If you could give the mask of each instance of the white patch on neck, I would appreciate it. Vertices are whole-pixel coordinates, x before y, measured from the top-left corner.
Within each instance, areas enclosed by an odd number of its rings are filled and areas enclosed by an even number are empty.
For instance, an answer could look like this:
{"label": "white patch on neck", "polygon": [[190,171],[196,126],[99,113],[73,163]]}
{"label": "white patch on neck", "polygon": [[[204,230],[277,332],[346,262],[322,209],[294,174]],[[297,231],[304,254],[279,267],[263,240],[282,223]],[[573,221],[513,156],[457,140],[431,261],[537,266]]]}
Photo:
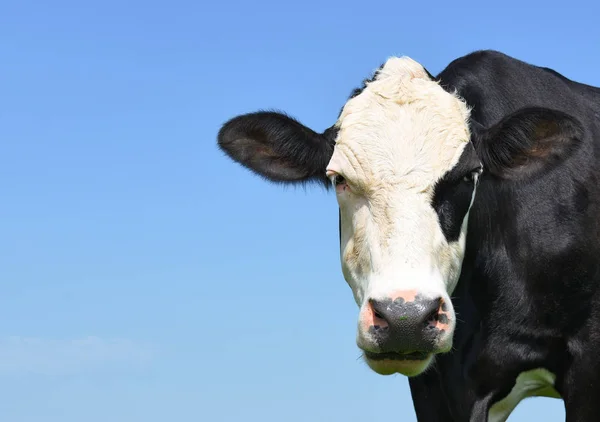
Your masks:
{"label": "white patch on neck", "polygon": [[512,390],[505,398],[495,403],[490,409],[488,417],[488,422],[503,422],[507,420],[510,415],[522,400],[529,397],[540,397],[561,398],[554,387],[556,376],[552,373],[545,369],[540,368],[520,373]]}

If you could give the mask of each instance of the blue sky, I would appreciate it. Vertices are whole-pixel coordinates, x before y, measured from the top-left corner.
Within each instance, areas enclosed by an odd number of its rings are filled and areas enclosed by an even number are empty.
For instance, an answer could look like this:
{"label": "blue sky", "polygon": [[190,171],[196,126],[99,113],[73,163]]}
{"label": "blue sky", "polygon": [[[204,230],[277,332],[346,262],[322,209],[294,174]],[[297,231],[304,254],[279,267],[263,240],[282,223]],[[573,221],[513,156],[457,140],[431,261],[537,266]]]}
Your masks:
{"label": "blue sky", "polygon": [[[492,8],[473,1],[462,5],[391,1],[368,2],[194,1],[6,1],[0,6],[0,184],[2,196],[0,211],[0,420],[13,422],[250,421],[316,421],[415,420],[405,377],[380,377],[361,363],[355,343],[356,306],[340,272],[335,198],[319,189],[287,189],[267,184],[225,159],[214,144],[220,124],[236,114],[267,108],[283,109],[319,131],[330,125],[350,91],[389,55],[410,55],[436,74],[454,58],[480,48],[494,48],[536,64],[552,67],[573,79],[600,86],[598,4],[569,2],[567,6],[505,1]],[[540,398],[523,403],[511,421],[562,420],[564,413],[561,401]]]}

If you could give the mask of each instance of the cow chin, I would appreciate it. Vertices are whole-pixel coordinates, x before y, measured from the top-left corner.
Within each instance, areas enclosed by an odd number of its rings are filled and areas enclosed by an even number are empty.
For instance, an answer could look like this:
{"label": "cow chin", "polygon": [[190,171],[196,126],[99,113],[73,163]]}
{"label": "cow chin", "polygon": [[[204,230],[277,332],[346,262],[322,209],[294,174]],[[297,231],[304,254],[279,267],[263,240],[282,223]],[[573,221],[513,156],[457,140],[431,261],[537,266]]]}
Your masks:
{"label": "cow chin", "polygon": [[371,352],[366,348],[358,346],[363,350],[363,358],[371,370],[378,374],[383,375],[399,374],[411,377],[418,376],[427,370],[432,364],[437,354],[448,353],[452,348],[452,336],[448,335],[444,342],[444,347],[435,348],[434,350],[425,351],[403,352]]}
{"label": "cow chin", "polygon": [[432,363],[435,355],[431,353],[420,357],[407,359],[401,356],[377,357],[371,357],[367,354],[364,354],[364,358],[369,367],[377,374],[387,376],[387,375],[398,374],[404,375],[410,377],[418,376],[427,370]]}

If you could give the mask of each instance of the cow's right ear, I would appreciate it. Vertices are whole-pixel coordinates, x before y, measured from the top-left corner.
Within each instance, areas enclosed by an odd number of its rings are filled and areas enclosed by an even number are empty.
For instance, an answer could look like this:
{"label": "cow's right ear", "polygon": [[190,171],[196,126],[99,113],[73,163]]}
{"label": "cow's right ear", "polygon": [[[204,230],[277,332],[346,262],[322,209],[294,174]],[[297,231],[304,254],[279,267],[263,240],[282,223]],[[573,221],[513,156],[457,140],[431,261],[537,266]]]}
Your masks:
{"label": "cow's right ear", "polygon": [[332,127],[320,134],[307,127],[296,120],[284,114],[275,112],[256,112],[235,117],[224,124],[218,134],[218,145],[230,158],[263,177],[272,182],[297,183],[317,181],[329,186],[328,180],[325,175],[326,167],[333,153],[335,141],[335,131]]}

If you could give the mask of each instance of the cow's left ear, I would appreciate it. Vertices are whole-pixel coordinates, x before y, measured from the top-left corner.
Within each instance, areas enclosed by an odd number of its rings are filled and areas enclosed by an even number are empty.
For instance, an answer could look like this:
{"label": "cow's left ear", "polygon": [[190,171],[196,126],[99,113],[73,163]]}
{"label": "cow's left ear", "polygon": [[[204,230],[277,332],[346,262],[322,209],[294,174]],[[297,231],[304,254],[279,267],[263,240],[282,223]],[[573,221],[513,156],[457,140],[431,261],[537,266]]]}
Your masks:
{"label": "cow's left ear", "polygon": [[486,170],[498,177],[509,179],[525,178],[532,176],[545,169],[550,168],[570,156],[578,147],[583,136],[584,132],[582,125],[575,117],[560,111],[542,108],[527,108],[516,112],[490,128],[476,130],[474,134],[476,147]]}

